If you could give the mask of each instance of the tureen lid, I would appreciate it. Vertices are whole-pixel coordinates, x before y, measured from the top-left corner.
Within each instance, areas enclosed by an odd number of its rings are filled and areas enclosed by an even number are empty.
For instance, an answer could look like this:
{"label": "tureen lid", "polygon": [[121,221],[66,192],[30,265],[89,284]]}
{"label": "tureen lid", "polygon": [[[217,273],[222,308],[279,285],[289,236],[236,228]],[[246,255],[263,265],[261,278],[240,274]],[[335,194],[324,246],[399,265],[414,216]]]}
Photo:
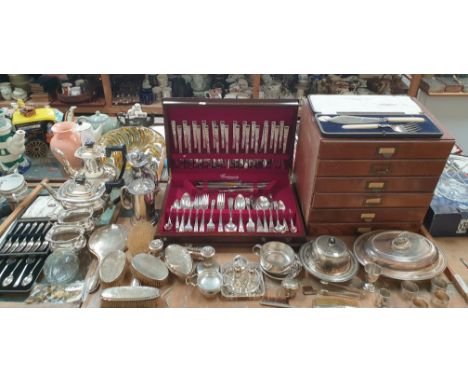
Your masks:
{"label": "tureen lid", "polygon": [[99,184],[90,182],[83,178],[77,178],[75,179],[71,179],[67,181],[60,187],[59,192],[59,196],[64,199],[70,199],[74,201],[88,201],[90,202],[98,199],[104,194],[105,190],[105,186],[103,183]]}
{"label": "tureen lid", "polygon": [[11,192],[14,191],[19,188],[24,184],[24,177],[20,174],[15,173],[13,174],[7,175],[0,178],[0,192],[5,193]]}
{"label": "tureen lid", "polygon": [[368,255],[377,259],[379,263],[396,268],[407,265],[412,263],[414,268],[428,266],[437,260],[438,251],[433,243],[423,236],[413,232],[394,230],[386,231],[377,232],[369,237],[365,243],[364,248]]}
{"label": "tureen lid", "polygon": [[324,235],[316,238],[313,242],[313,251],[316,255],[334,258],[338,258],[349,257],[348,249],[345,243],[340,239],[333,236]]}

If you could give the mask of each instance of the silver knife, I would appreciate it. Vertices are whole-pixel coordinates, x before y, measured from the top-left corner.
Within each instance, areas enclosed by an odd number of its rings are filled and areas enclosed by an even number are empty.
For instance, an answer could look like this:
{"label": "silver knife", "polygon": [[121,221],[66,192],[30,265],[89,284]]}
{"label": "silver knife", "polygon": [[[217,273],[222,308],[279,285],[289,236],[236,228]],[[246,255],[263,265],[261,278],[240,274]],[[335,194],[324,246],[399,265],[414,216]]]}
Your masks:
{"label": "silver knife", "polygon": [[268,141],[267,143],[268,137],[268,121],[265,121],[262,133],[262,141],[260,149],[261,150],[263,146],[263,152],[266,153],[267,153],[268,147]]}
{"label": "silver knife", "polygon": [[254,153],[256,154],[258,153],[259,139],[259,126],[254,122],[253,121],[252,130],[253,128],[252,135],[254,135]]}
{"label": "silver knife", "polygon": [[190,128],[186,121],[184,121],[182,122],[183,126],[184,136],[185,145],[188,151],[188,153],[191,153],[191,139]]}
{"label": "silver knife", "polygon": [[224,149],[225,149],[225,128],[224,121],[220,121],[220,128],[221,144],[221,148]]}
{"label": "silver knife", "polygon": [[219,144],[219,130],[217,125],[215,121],[213,121],[212,124],[213,135],[214,145],[216,152],[217,153],[219,154],[219,149],[220,151]]}
{"label": "silver knife", "polygon": [[177,132],[176,127],[176,123],[175,121],[171,121],[171,126],[173,138],[174,146],[176,151],[180,150],[178,149]]}
{"label": "silver knife", "polygon": [[245,131],[247,123],[248,122],[244,121],[242,123],[242,131],[241,135],[242,133],[241,145],[241,149],[245,149],[245,141],[246,135]]}
{"label": "silver knife", "polygon": [[279,128],[280,127],[275,125],[274,132],[274,138],[273,151],[276,155],[278,144]]}
{"label": "silver knife", "polygon": [[279,131],[278,142],[278,147],[281,151],[283,138],[284,125],[284,121],[280,121]]}
{"label": "silver knife", "polygon": [[179,153],[181,153],[183,152],[182,139],[182,126],[178,125],[177,128],[177,133],[178,145],[178,149]]}
{"label": "silver knife", "polygon": [[283,154],[287,153],[286,152],[288,139],[289,130],[289,126],[285,126],[284,128],[283,135]]}
{"label": "silver knife", "polygon": [[274,140],[274,136],[276,128],[276,122],[272,120],[270,128],[270,132],[269,149],[272,150],[273,148]]}
{"label": "silver knife", "polygon": [[253,137],[253,130],[252,133],[250,132],[251,128],[250,125],[247,125],[246,124],[244,132],[245,136],[244,142],[245,140],[245,153],[249,154],[249,138],[251,134]]}
{"label": "silver knife", "polygon": [[192,128],[193,144],[194,152],[196,148],[197,149],[198,140],[197,139],[197,126],[196,121],[192,121]]}
{"label": "silver knife", "polygon": [[416,123],[422,123],[426,120],[422,117],[366,117],[346,115],[339,115],[334,117],[326,116],[321,116],[317,118],[323,122],[329,122],[337,124],[355,124],[378,123],[407,123],[411,122]]}

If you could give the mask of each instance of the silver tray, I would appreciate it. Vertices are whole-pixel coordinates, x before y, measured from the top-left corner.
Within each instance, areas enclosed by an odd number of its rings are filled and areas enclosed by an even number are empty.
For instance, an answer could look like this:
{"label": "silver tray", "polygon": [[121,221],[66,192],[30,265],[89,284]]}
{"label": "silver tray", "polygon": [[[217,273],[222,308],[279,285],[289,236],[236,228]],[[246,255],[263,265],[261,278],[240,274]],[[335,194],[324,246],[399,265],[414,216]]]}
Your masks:
{"label": "silver tray", "polygon": [[[427,280],[435,277],[444,271],[447,265],[447,261],[445,256],[441,250],[438,248],[438,257],[436,262],[430,266],[416,270],[397,270],[382,266],[382,276],[393,279],[404,281],[416,281]],[[354,253],[359,262],[364,266],[368,263],[375,262],[366,253],[363,247],[369,235],[376,233],[374,232],[369,232],[358,237],[354,243]]]}
{"label": "silver tray", "polygon": [[233,299],[258,299],[264,296],[265,292],[265,286],[264,281],[263,274],[258,263],[249,263],[247,266],[249,269],[254,270],[259,278],[259,284],[256,290],[250,293],[237,293],[235,294],[230,292],[227,287],[224,283],[225,274],[232,271],[233,265],[231,264],[227,264],[223,265],[221,271],[223,278],[223,284],[221,288],[221,295],[226,298]]}
{"label": "silver tray", "polygon": [[312,251],[312,246],[313,242],[311,241],[301,246],[299,252],[299,256],[302,262],[303,267],[312,275],[324,281],[331,282],[345,282],[351,280],[357,273],[359,268],[359,264],[355,256],[350,252],[350,266],[345,272],[337,274],[330,274],[322,272],[316,265],[315,261],[310,258]]}

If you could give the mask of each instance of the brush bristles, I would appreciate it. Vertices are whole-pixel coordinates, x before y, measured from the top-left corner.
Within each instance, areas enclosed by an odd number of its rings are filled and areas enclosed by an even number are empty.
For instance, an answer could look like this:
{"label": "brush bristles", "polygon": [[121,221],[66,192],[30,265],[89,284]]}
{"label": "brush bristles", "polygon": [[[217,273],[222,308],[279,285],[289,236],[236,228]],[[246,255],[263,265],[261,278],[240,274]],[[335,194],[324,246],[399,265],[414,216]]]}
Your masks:
{"label": "brush bristles", "polygon": [[156,308],[157,306],[157,299],[150,299],[152,300],[134,301],[129,300],[127,301],[101,300],[101,307],[104,308]]}
{"label": "brush bristles", "polygon": [[160,287],[166,283],[168,279],[167,277],[165,280],[156,280],[149,278],[145,276],[139,272],[132,266],[131,267],[131,271],[134,277],[137,279],[144,285],[156,287]]}

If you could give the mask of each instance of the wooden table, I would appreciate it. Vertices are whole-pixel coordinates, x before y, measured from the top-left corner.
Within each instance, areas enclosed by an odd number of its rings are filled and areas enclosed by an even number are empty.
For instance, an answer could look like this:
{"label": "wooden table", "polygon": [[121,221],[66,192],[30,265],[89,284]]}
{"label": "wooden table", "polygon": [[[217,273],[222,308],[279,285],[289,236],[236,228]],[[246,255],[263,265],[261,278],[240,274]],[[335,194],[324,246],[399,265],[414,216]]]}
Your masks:
{"label": "wooden table", "polygon": [[[194,287],[186,285],[172,276],[167,285],[161,288],[162,295],[166,294],[161,305],[174,308],[261,308],[260,300],[246,301],[230,301],[219,295],[213,299],[206,298]],[[434,240],[447,256],[450,265],[468,282],[468,270],[458,258],[463,257],[468,260],[468,255],[465,250],[468,246],[468,237],[464,238],[441,238]],[[216,246],[216,260],[220,265],[231,261],[236,254],[244,255],[249,261],[258,261],[258,257],[252,253],[251,247],[243,245],[234,247],[222,246]],[[385,287],[391,289],[392,307],[408,307],[409,303],[401,298],[399,281],[382,278],[377,283],[377,287]],[[291,306],[301,308],[311,308],[318,298],[314,296],[304,296],[301,289],[295,297],[288,301]],[[275,281],[265,277],[266,296],[277,299],[284,296],[279,281]],[[449,307],[468,307],[467,303],[455,288],[453,284],[449,284],[448,289],[450,300]],[[315,289],[326,288],[315,278],[304,271],[301,274],[301,285],[312,285]],[[83,307],[90,308],[100,307],[99,291],[88,296],[88,299],[84,302]],[[420,289],[420,296],[430,304],[430,281],[418,282]],[[375,300],[376,294],[370,294],[357,302],[358,307],[375,307]],[[353,242],[354,237],[342,237],[350,246]],[[358,276],[362,281],[364,278],[364,272],[361,266]],[[447,276],[442,276],[448,280]]]}

